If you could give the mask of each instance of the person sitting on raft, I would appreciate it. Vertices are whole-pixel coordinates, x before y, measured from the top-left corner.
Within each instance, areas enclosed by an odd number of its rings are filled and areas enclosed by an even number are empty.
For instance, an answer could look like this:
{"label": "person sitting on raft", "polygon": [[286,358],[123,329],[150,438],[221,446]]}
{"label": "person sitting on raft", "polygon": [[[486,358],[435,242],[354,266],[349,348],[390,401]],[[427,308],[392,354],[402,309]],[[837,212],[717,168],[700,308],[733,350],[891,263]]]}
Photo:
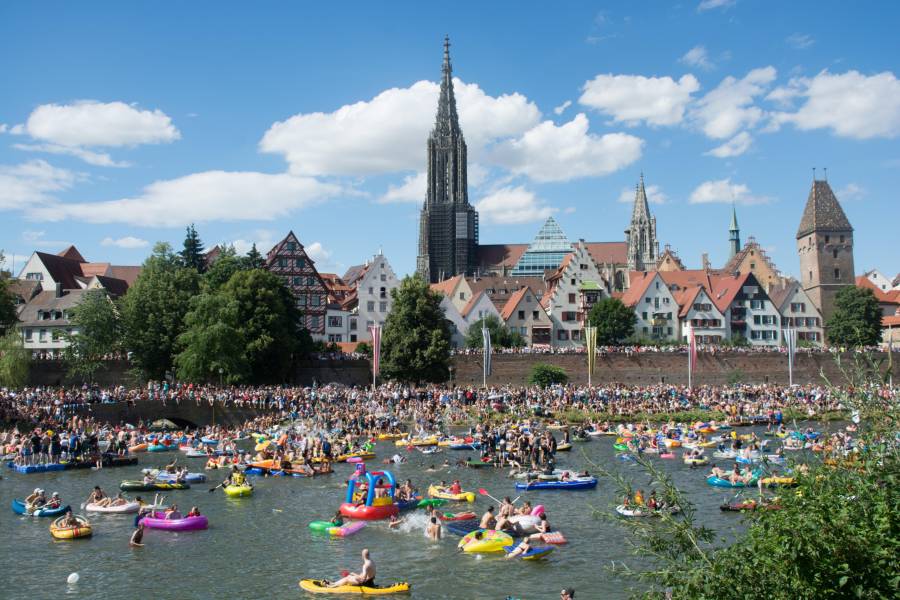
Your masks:
{"label": "person sitting on raft", "polygon": [[66,512],[61,523],[61,527],[66,528],[75,527],[79,525],[78,521],[75,517],[70,509],[66,511]]}
{"label": "person sitting on raft", "polygon": [[111,499],[107,505],[111,507],[118,506],[122,506],[128,504],[128,499],[124,496],[122,492],[119,492],[115,499]]}
{"label": "person sitting on raft", "polygon": [[99,486],[95,486],[93,490],[87,499],[86,504],[95,504],[102,507],[108,506],[111,500],[102,490]]}
{"label": "person sitting on raft", "polygon": [[190,517],[199,517],[201,514],[198,507],[194,506],[190,509],[189,513],[185,516]]}
{"label": "person sitting on raft", "polygon": [[497,523],[496,519],[494,515],[494,506],[489,506],[486,510],[481,519],[479,525],[479,529],[493,529]]}
{"label": "person sitting on raft", "polygon": [[351,573],[335,582],[326,584],[328,588],[334,588],[346,585],[373,587],[376,573],[376,568],[374,563],[370,558],[369,550],[367,548],[362,550],[363,565],[360,573]]}
{"label": "person sitting on raft", "polygon": [[34,492],[25,499],[25,504],[27,508],[32,510],[38,508],[42,506],[47,502],[46,498],[44,494],[44,490],[40,488],[35,488]]}
{"label": "person sitting on raft", "polygon": [[164,517],[165,520],[169,520],[180,519],[181,515],[176,504],[173,503],[173,505],[165,510]]}
{"label": "person sitting on raft", "polygon": [[528,537],[525,537],[516,547],[516,548],[505,556],[506,559],[510,559],[525,554],[531,550],[531,548]]}
{"label": "person sitting on raft", "polygon": [[155,476],[151,473],[146,473],[143,478],[143,484],[146,485],[150,485],[154,483],[155,483]]}
{"label": "person sitting on raft", "polygon": [[339,509],[331,520],[331,522],[334,526],[339,527],[343,526],[344,522],[342,514]]}
{"label": "person sitting on raft", "polygon": [[61,501],[60,496],[58,492],[53,492],[53,493],[49,501],[47,502],[46,507],[51,509],[55,509],[61,507]]}
{"label": "person sitting on raft", "polygon": [[546,512],[542,512],[540,516],[540,521],[534,526],[537,532],[529,536],[526,536],[525,540],[534,540],[541,541],[543,535],[551,532],[551,527],[547,518]]}
{"label": "person sitting on raft", "polygon": [[165,466],[164,469],[165,472],[171,474],[175,473],[176,470],[177,456],[173,461]]}
{"label": "person sitting on raft", "polygon": [[723,469],[718,467],[714,463],[711,467],[711,471],[709,476],[714,477],[721,479],[727,479],[729,475],[728,476],[728,472]]}

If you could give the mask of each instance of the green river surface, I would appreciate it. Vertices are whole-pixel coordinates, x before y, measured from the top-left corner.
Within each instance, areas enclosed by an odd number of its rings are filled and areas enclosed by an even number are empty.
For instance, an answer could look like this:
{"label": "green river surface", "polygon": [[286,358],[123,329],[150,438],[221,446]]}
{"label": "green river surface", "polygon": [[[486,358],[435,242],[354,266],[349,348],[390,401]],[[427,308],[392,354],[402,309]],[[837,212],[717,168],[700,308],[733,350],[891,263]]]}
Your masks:
{"label": "green river surface", "polygon": [[[500,555],[471,555],[457,552],[458,538],[445,530],[442,541],[431,542],[424,537],[425,511],[406,512],[406,523],[398,530],[389,530],[385,522],[372,522],[353,537],[331,539],[308,529],[309,521],[330,518],[343,500],[346,480],[354,465],[336,464],[334,474],[314,478],[254,477],[255,495],[235,500],[207,490],[221,480],[217,471],[207,472],[211,483],[194,484],[190,490],[168,492],[183,511],[196,504],[210,520],[209,530],[177,533],[147,529],[142,549],[128,545],[135,515],[89,514],[95,534],[89,539],[55,542],[47,531],[52,519],[17,516],[9,509],[12,498],[25,498],[35,487],[57,492],[77,512],[95,484],[114,494],[122,479],[139,479],[141,468],[160,466],[175,453],[141,454],[138,466],[24,475],[4,468],[0,485],[0,500],[5,508],[0,515],[0,598],[19,599],[69,598],[78,599],[182,598],[186,599],[313,598],[297,586],[300,578],[337,578],[342,569],[359,570],[361,549],[370,548],[381,584],[406,579],[413,587],[408,597],[420,599],[520,599],[558,598],[562,587],[575,587],[578,598],[624,598],[630,583],[615,579],[605,569],[611,562],[630,559],[624,531],[618,524],[591,516],[592,507],[612,515],[617,495],[611,481],[602,479],[595,491],[528,491],[525,496],[533,505],[544,504],[551,526],[563,532],[569,542],[541,561],[504,561]],[[429,483],[459,478],[467,491],[485,487],[495,497],[518,495],[506,470],[451,468],[425,474],[425,468],[449,458],[453,464],[470,453],[448,450],[429,456],[396,448],[392,442],[379,442],[370,469],[381,468],[380,461],[398,451],[410,458],[407,463],[388,467],[399,481],[408,478],[423,492]],[[730,538],[741,525],[740,514],[720,512],[719,505],[734,493],[705,484],[706,467],[692,469],[682,463],[680,449],[675,460],[658,460],[697,507],[701,522]],[[559,468],[591,469],[591,462],[635,475],[635,482],[646,489],[647,480],[638,467],[615,458],[612,437],[600,437],[586,443],[576,443],[572,452],[559,454]],[[479,496],[473,505],[449,504],[445,510],[474,510],[480,515],[491,501]],[[204,460],[181,458],[195,471],[201,471]],[[67,576],[76,571],[81,577],[76,585],[67,585]]]}

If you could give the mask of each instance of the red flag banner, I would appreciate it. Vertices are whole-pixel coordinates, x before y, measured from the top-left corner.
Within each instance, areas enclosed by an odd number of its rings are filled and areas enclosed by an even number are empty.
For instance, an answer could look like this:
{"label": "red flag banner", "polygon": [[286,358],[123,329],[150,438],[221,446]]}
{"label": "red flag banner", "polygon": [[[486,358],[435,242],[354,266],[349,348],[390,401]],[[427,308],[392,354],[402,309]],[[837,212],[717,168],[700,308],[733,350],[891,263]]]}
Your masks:
{"label": "red flag banner", "polygon": [[372,338],[372,359],[373,379],[379,375],[380,371],[380,356],[381,334],[381,325],[373,325],[369,327]]}

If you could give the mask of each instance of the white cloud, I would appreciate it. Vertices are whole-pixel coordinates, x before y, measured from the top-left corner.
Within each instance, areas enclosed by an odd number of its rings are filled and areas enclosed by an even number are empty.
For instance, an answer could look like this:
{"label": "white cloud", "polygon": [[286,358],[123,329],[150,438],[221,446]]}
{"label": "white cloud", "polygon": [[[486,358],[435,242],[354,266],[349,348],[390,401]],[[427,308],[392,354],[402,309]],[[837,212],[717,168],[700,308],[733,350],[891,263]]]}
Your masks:
{"label": "white cloud", "polygon": [[420,204],[424,202],[427,191],[427,173],[421,172],[414,175],[405,176],[402,184],[398,185],[389,185],[387,192],[377,201],[380,203],[394,203],[407,202]]}
{"label": "white cloud", "polygon": [[684,54],[679,60],[682,64],[706,70],[712,70],[715,66],[709,58],[706,48],[702,45],[697,45]]}
{"label": "white cloud", "polygon": [[8,253],[0,249],[0,270],[10,271],[15,275],[19,269],[23,268],[30,256],[13,253]]}
{"label": "white cloud", "polygon": [[520,138],[503,142],[495,147],[491,157],[494,162],[508,169],[515,174],[522,174],[538,182],[564,181],[580,177],[605,175],[629,165],[640,157],[643,141],[637,137],[622,133],[613,133],[600,136],[588,133],[589,121],[583,113],[579,113],[569,122],[559,126],[550,121],[546,121],[529,130]]}
{"label": "white cloud", "polygon": [[808,34],[794,33],[786,38],[786,42],[793,47],[797,49],[805,49],[811,47],[815,42],[814,38]]}
{"label": "white cloud", "polygon": [[340,190],[339,186],[320,182],[315,179],[284,174],[269,174],[253,172],[206,171],[170,180],[157,181],[144,188],[143,192],[134,198],[82,203],[58,203],[31,208],[26,212],[33,220],[58,221],[69,219],[93,223],[125,223],[144,226],[169,227],[214,221],[271,220],[282,218],[294,211],[337,194]]}
{"label": "white cloud", "polygon": [[571,214],[575,213],[577,209],[574,207],[569,206],[571,207],[566,207],[563,211],[564,214]]}
{"label": "white cloud", "polygon": [[20,150],[73,156],[80,159],[89,164],[97,166],[116,167],[129,167],[131,163],[114,161],[108,153],[97,152],[78,147],[66,146],[55,144],[13,144],[13,147]]}
{"label": "white cloud", "polygon": [[0,123],[0,134],[1,134],[5,133],[8,129],[8,125],[4,124],[5,123]]}
{"label": "white cloud", "polygon": [[[260,151],[284,155],[293,173],[303,175],[364,175],[417,170],[422,168],[423,145],[432,126],[440,87],[431,81],[420,81],[407,88],[393,88],[380,93],[371,100],[343,106],[334,112],[299,114],[272,125],[260,142]],[[465,133],[470,159],[477,159],[484,146],[498,139],[520,134],[538,122],[541,113],[534,104],[518,93],[490,97],[476,84],[467,84],[456,78],[454,84],[461,127]]]}
{"label": "white cloud", "polygon": [[736,4],[737,0],[702,0],[698,5],[697,10],[700,12],[721,8],[730,8]]}
{"label": "white cloud", "polygon": [[159,110],[142,110],[122,102],[103,103],[88,100],[66,105],[48,104],[37,107],[30,115],[25,125],[26,132],[34,139],[64,146],[101,146],[114,147],[173,142],[180,138],[180,133],[166,114]]}
{"label": "white cloud", "polygon": [[691,100],[691,95],[701,87],[694,75],[686,74],[676,81],[669,77],[646,77],[638,75],[618,75],[606,74],[599,75],[584,84],[579,103],[597,110],[612,117],[614,121],[632,125],[636,125],[643,121],[650,125],[673,125],[679,123],[683,118],[686,107]]}
{"label": "white cloud", "polygon": [[716,139],[722,139],[734,136],[741,129],[753,126],[764,116],[764,112],[753,104],[755,97],[763,93],[776,76],[776,68],[768,67],[754,69],[741,79],[728,76],[715,88],[698,101],[691,111],[691,116],[707,136]]}
{"label": "white cloud", "polygon": [[875,75],[867,76],[854,70],[841,74],[831,74],[826,69],[812,78],[793,78],[786,87],[777,88],[768,97],[783,104],[798,98],[806,99],[797,112],[781,112],[773,115],[773,125],[777,127],[785,123],[791,123],[800,130],[829,129],[838,136],[859,139],[878,137],[895,137],[900,134],[900,83],[893,73],[886,71]]}
{"label": "white cloud", "polygon": [[80,174],[65,169],[57,168],[42,160],[33,160],[17,165],[0,165],[0,210],[21,209],[46,203],[52,200],[53,193],[58,192],[71,188],[75,182],[83,178]]}
{"label": "white cloud", "polygon": [[33,247],[40,248],[64,248],[73,244],[70,241],[46,239],[46,231],[24,230],[21,237],[25,242]]}
{"label": "white cloud", "polygon": [[565,110],[569,108],[572,104],[571,100],[567,100],[558,106],[553,109],[554,114],[561,115]]}
{"label": "white cloud", "polygon": [[856,200],[861,199],[867,195],[867,189],[855,183],[852,182],[835,192],[837,198],[842,201],[847,200]]}
{"label": "white cloud", "polygon": [[279,234],[273,230],[265,229],[256,229],[246,236],[250,239],[239,238],[228,242],[224,242],[223,245],[230,245],[234,247],[238,255],[245,255],[251,248],[254,243],[259,251],[264,257],[270,249],[274,247],[278,240],[274,237]]}
{"label": "white cloud", "polygon": [[719,146],[705,153],[705,154],[720,158],[726,158],[739,156],[746,152],[752,144],[753,138],[747,131],[742,131],[731,139]]}
{"label": "white cloud", "polygon": [[305,246],[305,249],[308,255],[317,263],[323,263],[328,261],[332,257],[332,252],[326,249],[321,242],[317,241]]}
{"label": "white cloud", "polygon": [[532,191],[528,190],[521,186],[515,187],[505,187],[495,191],[477,202],[475,208],[480,212],[480,221],[499,224],[519,224],[545,220],[557,210],[543,204]]}
{"label": "white cloud", "polygon": [[[667,203],[668,197],[658,185],[650,185],[645,187],[645,192],[647,196],[648,203],[657,205]],[[618,202],[630,204],[634,202],[636,192],[634,188],[623,188],[617,200]]]}
{"label": "white cloud", "polygon": [[8,132],[12,135],[25,135],[25,128],[24,124],[18,124],[9,128]]}
{"label": "white cloud", "polygon": [[730,178],[719,180],[703,182],[693,191],[689,199],[689,203],[694,204],[717,203],[729,203],[733,202],[746,205],[770,203],[770,197],[752,195],[748,186],[731,182]]}
{"label": "white cloud", "polygon": [[141,248],[149,246],[149,242],[146,240],[132,236],[126,236],[116,239],[109,237],[104,238],[101,242],[101,246],[113,246],[126,249],[132,249]]}

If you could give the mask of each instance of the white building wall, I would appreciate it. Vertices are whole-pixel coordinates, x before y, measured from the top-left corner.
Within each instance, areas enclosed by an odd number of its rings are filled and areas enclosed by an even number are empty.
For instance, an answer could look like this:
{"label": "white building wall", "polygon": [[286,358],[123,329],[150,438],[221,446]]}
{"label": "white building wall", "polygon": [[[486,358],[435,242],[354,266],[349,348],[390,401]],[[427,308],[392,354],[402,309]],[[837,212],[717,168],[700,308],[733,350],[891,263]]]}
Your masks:
{"label": "white building wall", "polygon": [[368,327],[375,324],[383,325],[390,311],[392,301],[390,296],[391,290],[399,287],[400,282],[384,255],[380,254],[374,256],[362,278],[357,282],[358,316],[358,324],[357,341],[371,342],[371,336]]}
{"label": "white building wall", "polygon": [[[599,269],[583,243],[579,242],[573,246],[573,252],[554,290],[547,309],[553,325],[552,346],[563,348],[584,346],[581,334],[585,323],[577,318],[581,305],[580,288],[585,281],[595,282],[602,287],[603,279]],[[601,292],[601,297],[606,295]]]}
{"label": "white building wall", "polygon": [[781,324],[782,329],[795,329],[798,333],[798,340],[803,340],[821,346],[824,342],[824,330],[821,315],[804,290],[797,285],[794,292],[785,302],[780,310]]}
{"label": "white building wall", "polygon": [[41,281],[41,286],[44,291],[52,291],[55,287],[55,282],[41,260],[39,258],[36,253],[33,253],[20,272],[18,277],[19,279],[36,280]]}
{"label": "white building wall", "polygon": [[[709,337],[718,337],[720,342],[728,339],[728,323],[724,315],[715,305],[709,297],[705,290],[701,290],[693,301],[684,318],[680,319],[681,331],[681,339],[687,343],[691,329],[699,343],[709,343]],[[708,324],[716,319],[719,323],[718,327]],[[701,322],[697,327],[692,324],[697,321]],[[707,326],[701,325],[705,320]]]}
{"label": "white building wall", "polygon": [[668,287],[659,274],[655,274],[647,289],[634,307],[637,318],[635,328],[636,335],[643,338],[658,340],[675,341],[680,339],[680,329],[678,316],[679,307]]}
{"label": "white building wall", "polygon": [[745,308],[746,337],[750,344],[756,346],[780,346],[780,314],[760,285],[745,285],[742,291],[743,298],[735,300],[729,308],[729,318],[731,319],[735,308]]}

